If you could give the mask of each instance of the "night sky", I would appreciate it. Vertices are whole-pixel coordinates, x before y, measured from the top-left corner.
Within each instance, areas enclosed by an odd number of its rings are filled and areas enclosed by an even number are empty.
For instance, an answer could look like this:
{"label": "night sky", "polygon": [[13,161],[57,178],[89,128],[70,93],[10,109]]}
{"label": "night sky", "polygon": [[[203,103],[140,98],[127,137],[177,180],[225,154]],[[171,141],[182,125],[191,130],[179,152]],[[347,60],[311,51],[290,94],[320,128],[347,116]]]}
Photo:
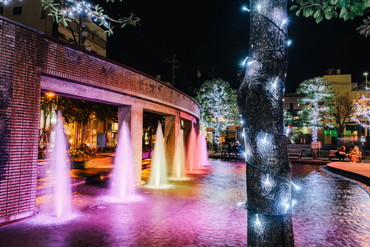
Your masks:
{"label": "night sky", "polygon": [[[193,97],[195,91],[200,85],[196,77],[196,70],[200,67],[214,67],[214,77],[223,79],[229,82],[236,90],[240,83],[237,76],[241,69],[240,63],[248,54],[249,24],[249,15],[239,9],[248,2],[236,0],[231,1],[207,0],[172,1],[166,0],[157,1],[141,0],[126,0],[112,11],[123,15],[132,12],[141,18],[140,25],[135,27],[129,26],[123,29],[116,28],[114,35],[109,38],[108,57],[152,76],[161,75],[162,80],[170,82],[172,77],[171,64],[163,61],[173,59],[174,53],[179,66],[176,75],[175,86]],[[289,35],[293,42],[289,52],[288,76],[286,86],[287,92],[294,92],[298,84],[303,80],[322,75],[330,68],[340,69],[343,74],[352,74],[352,82],[364,82],[363,72],[370,71],[369,57],[370,53],[370,37],[366,38],[357,33],[355,28],[361,24],[364,17],[360,17],[353,21],[344,22],[343,20],[327,21],[318,24],[312,19],[297,17],[290,11]]]}

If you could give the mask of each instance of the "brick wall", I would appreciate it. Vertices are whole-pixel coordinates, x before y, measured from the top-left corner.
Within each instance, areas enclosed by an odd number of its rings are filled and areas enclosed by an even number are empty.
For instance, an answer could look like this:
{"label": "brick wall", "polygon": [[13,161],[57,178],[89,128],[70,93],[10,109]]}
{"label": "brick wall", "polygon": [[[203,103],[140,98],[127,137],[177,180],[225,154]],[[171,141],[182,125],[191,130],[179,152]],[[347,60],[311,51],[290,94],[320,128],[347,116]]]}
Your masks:
{"label": "brick wall", "polygon": [[106,89],[134,97],[143,99],[173,108],[180,109],[188,114],[199,117],[199,107],[193,99],[167,85],[136,71],[114,62],[95,56],[53,40],[46,38],[41,34],[23,27],[0,17],[0,223],[5,222],[32,215],[35,210],[37,167],[37,148],[39,125],[40,101],[40,75],[59,78],[94,87]]}

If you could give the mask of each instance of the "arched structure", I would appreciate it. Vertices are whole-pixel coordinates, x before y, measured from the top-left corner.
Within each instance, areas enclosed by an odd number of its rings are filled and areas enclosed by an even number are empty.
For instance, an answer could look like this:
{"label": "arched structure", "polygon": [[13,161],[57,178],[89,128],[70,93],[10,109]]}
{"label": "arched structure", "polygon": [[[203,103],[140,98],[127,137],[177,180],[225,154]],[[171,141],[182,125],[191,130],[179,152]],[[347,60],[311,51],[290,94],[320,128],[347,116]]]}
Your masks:
{"label": "arched structure", "polygon": [[0,18],[0,134],[0,223],[31,216],[35,211],[37,172],[37,161],[40,109],[40,91],[52,91],[65,96],[112,104],[119,106],[119,122],[125,120],[129,122],[131,127],[131,135],[136,171],[136,182],[140,183],[142,153],[143,117],[143,111],[150,111],[165,115],[166,135],[170,159],[173,155],[173,150],[175,139],[180,128],[180,119],[190,120],[196,127],[199,117],[200,107],[193,99],[172,87],[160,81],[125,66],[46,37],[42,33],[28,28],[4,18]]}

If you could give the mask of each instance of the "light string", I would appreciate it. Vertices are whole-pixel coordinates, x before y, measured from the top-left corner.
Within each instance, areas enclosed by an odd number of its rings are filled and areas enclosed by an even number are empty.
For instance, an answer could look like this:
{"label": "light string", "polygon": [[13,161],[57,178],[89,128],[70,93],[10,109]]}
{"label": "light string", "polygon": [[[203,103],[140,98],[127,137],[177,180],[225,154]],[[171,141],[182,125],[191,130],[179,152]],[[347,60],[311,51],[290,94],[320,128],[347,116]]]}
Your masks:
{"label": "light string", "polygon": [[[271,145],[270,141],[273,136],[281,140],[281,137],[287,138],[287,134],[247,127],[245,127],[243,120],[243,131],[242,135],[244,139],[245,149],[244,156],[247,166],[251,167],[256,170],[261,174],[261,192],[263,197],[267,200],[272,200],[276,206],[278,207],[267,212],[261,212],[248,205],[248,200],[245,204],[245,208],[256,213],[255,225],[259,227],[263,226],[259,216],[264,215],[285,215],[290,214],[297,202],[292,198],[291,189],[300,190],[300,186],[294,183],[291,178],[289,178],[273,173],[262,167],[268,166],[271,160],[273,162],[274,157],[272,157],[267,149]],[[257,11],[250,9],[245,6],[242,7],[242,10],[261,16],[276,28],[283,36],[287,40],[277,44],[281,47],[275,49],[258,51],[260,53],[281,52],[285,52],[286,47],[289,47],[292,43],[287,34],[283,29],[289,20],[285,17],[279,26],[274,20],[261,13],[261,4],[256,5]],[[271,104],[275,107],[278,105],[277,100],[281,99],[281,96],[284,92],[285,84],[279,79],[281,76],[286,77],[286,75],[278,75],[266,80],[265,88],[267,95],[271,96]],[[257,62],[263,66],[264,63],[252,56],[248,55],[241,64],[249,70],[254,69],[251,66]],[[253,131],[253,138],[257,145],[256,149],[252,153],[251,143],[251,139],[247,139],[247,135],[252,133]],[[261,154],[261,164],[257,165],[252,162],[251,157],[255,157],[257,154]],[[288,193],[286,198],[279,196],[280,193]],[[280,182],[275,182],[275,180],[279,180]],[[285,188],[281,186],[289,186]],[[253,48],[253,43],[250,47]],[[283,132],[289,133],[284,130]]]}
{"label": "light string", "polygon": [[[299,185],[295,184],[293,181],[279,175],[275,174],[273,174],[250,161],[246,152],[244,152],[244,157],[247,165],[257,170],[263,174],[266,174],[262,182],[262,186],[273,187],[273,179],[277,179],[283,181],[287,185],[291,185],[297,192],[301,189]],[[253,212],[258,212],[258,214],[263,215],[276,215],[274,216],[285,215],[290,214],[293,209],[293,207],[297,204],[296,200],[292,199],[290,203],[288,202],[284,202],[283,204],[284,208],[285,206],[284,213],[269,213],[261,212],[252,208],[248,203],[247,201],[245,204],[245,208]],[[273,135],[287,138],[286,135],[280,133],[274,132],[268,132],[263,130],[259,130],[254,128],[243,127],[243,132],[244,142],[245,146],[247,142],[247,139],[246,141],[247,136],[245,132],[252,131],[262,133],[266,134],[265,135],[264,139],[266,139],[268,135]]]}

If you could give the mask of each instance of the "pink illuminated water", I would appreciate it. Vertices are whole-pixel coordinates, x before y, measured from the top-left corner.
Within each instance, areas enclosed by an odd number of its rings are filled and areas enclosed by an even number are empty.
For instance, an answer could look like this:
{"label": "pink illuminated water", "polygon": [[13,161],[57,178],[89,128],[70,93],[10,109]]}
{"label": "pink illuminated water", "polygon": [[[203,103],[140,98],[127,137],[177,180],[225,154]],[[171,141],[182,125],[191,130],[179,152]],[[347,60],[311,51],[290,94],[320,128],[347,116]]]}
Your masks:
{"label": "pink illuminated water", "polygon": [[161,124],[159,121],[158,126],[156,131],[155,140],[156,140],[153,152],[153,156],[151,164],[150,174],[149,181],[147,187],[157,189],[167,188],[171,185],[168,184],[167,163],[166,159],[164,138]]}
{"label": "pink illuminated water", "polygon": [[57,122],[53,129],[51,136],[51,142],[48,157],[49,159],[50,175],[48,179],[51,185],[52,183],[51,192],[51,198],[42,210],[45,214],[55,217],[60,218],[70,218],[72,215],[71,183],[70,172],[70,160],[67,154],[67,141],[63,125],[63,119],[61,111],[58,111],[57,118]]}
{"label": "pink illuminated water", "polygon": [[114,163],[114,167],[112,172],[112,176],[110,186],[110,194],[112,198],[118,201],[129,201],[134,199],[136,195],[135,191],[134,172],[135,167],[134,165],[130,138],[130,134],[127,122],[123,121],[119,131],[117,147],[116,148]]}
{"label": "pink illuminated water", "polygon": [[[207,173],[208,169],[205,166],[206,163],[208,158],[207,149],[205,145],[205,139],[204,135],[200,133],[197,137],[194,128],[192,128],[189,137],[187,153],[187,157],[188,173],[191,174],[203,174]],[[204,143],[203,141],[204,138]]]}
{"label": "pink illuminated water", "polygon": [[191,129],[188,140],[186,154],[186,160],[187,172],[190,174],[194,172],[194,166],[196,143],[196,135],[195,130],[196,129],[192,128]]}
{"label": "pink illuminated water", "polygon": [[208,168],[206,167],[208,159],[208,155],[206,141],[205,136],[203,132],[200,132],[197,137],[196,148],[195,153],[194,151],[195,156],[194,163],[194,170],[199,172],[200,173],[204,172],[208,170]]}
{"label": "pink illuminated water", "polygon": [[175,147],[174,157],[173,164],[172,175],[171,179],[174,180],[185,180],[190,179],[186,176],[185,165],[186,160],[185,155],[184,132],[182,129],[181,129],[180,129]]}
{"label": "pink illuminated water", "polygon": [[[28,219],[0,227],[0,245],[8,247],[31,246],[94,246],[98,247],[113,246],[172,246],[176,247],[191,246],[220,246],[241,247],[248,246],[247,231],[247,212],[243,207],[246,196],[246,162],[233,162],[210,160],[210,173],[191,180],[181,182],[167,190],[151,190],[141,186],[136,190],[145,200],[124,204],[104,204],[96,201],[96,196],[107,194],[107,188],[102,186],[84,185],[74,194],[73,206],[81,212],[81,216],[61,226],[29,224]],[[330,175],[323,171],[316,165],[293,164],[292,179],[304,189],[294,192],[293,196],[297,203],[294,208],[293,219],[295,247],[319,246],[348,247],[369,246],[370,218],[370,198],[364,189],[348,181]]]}

